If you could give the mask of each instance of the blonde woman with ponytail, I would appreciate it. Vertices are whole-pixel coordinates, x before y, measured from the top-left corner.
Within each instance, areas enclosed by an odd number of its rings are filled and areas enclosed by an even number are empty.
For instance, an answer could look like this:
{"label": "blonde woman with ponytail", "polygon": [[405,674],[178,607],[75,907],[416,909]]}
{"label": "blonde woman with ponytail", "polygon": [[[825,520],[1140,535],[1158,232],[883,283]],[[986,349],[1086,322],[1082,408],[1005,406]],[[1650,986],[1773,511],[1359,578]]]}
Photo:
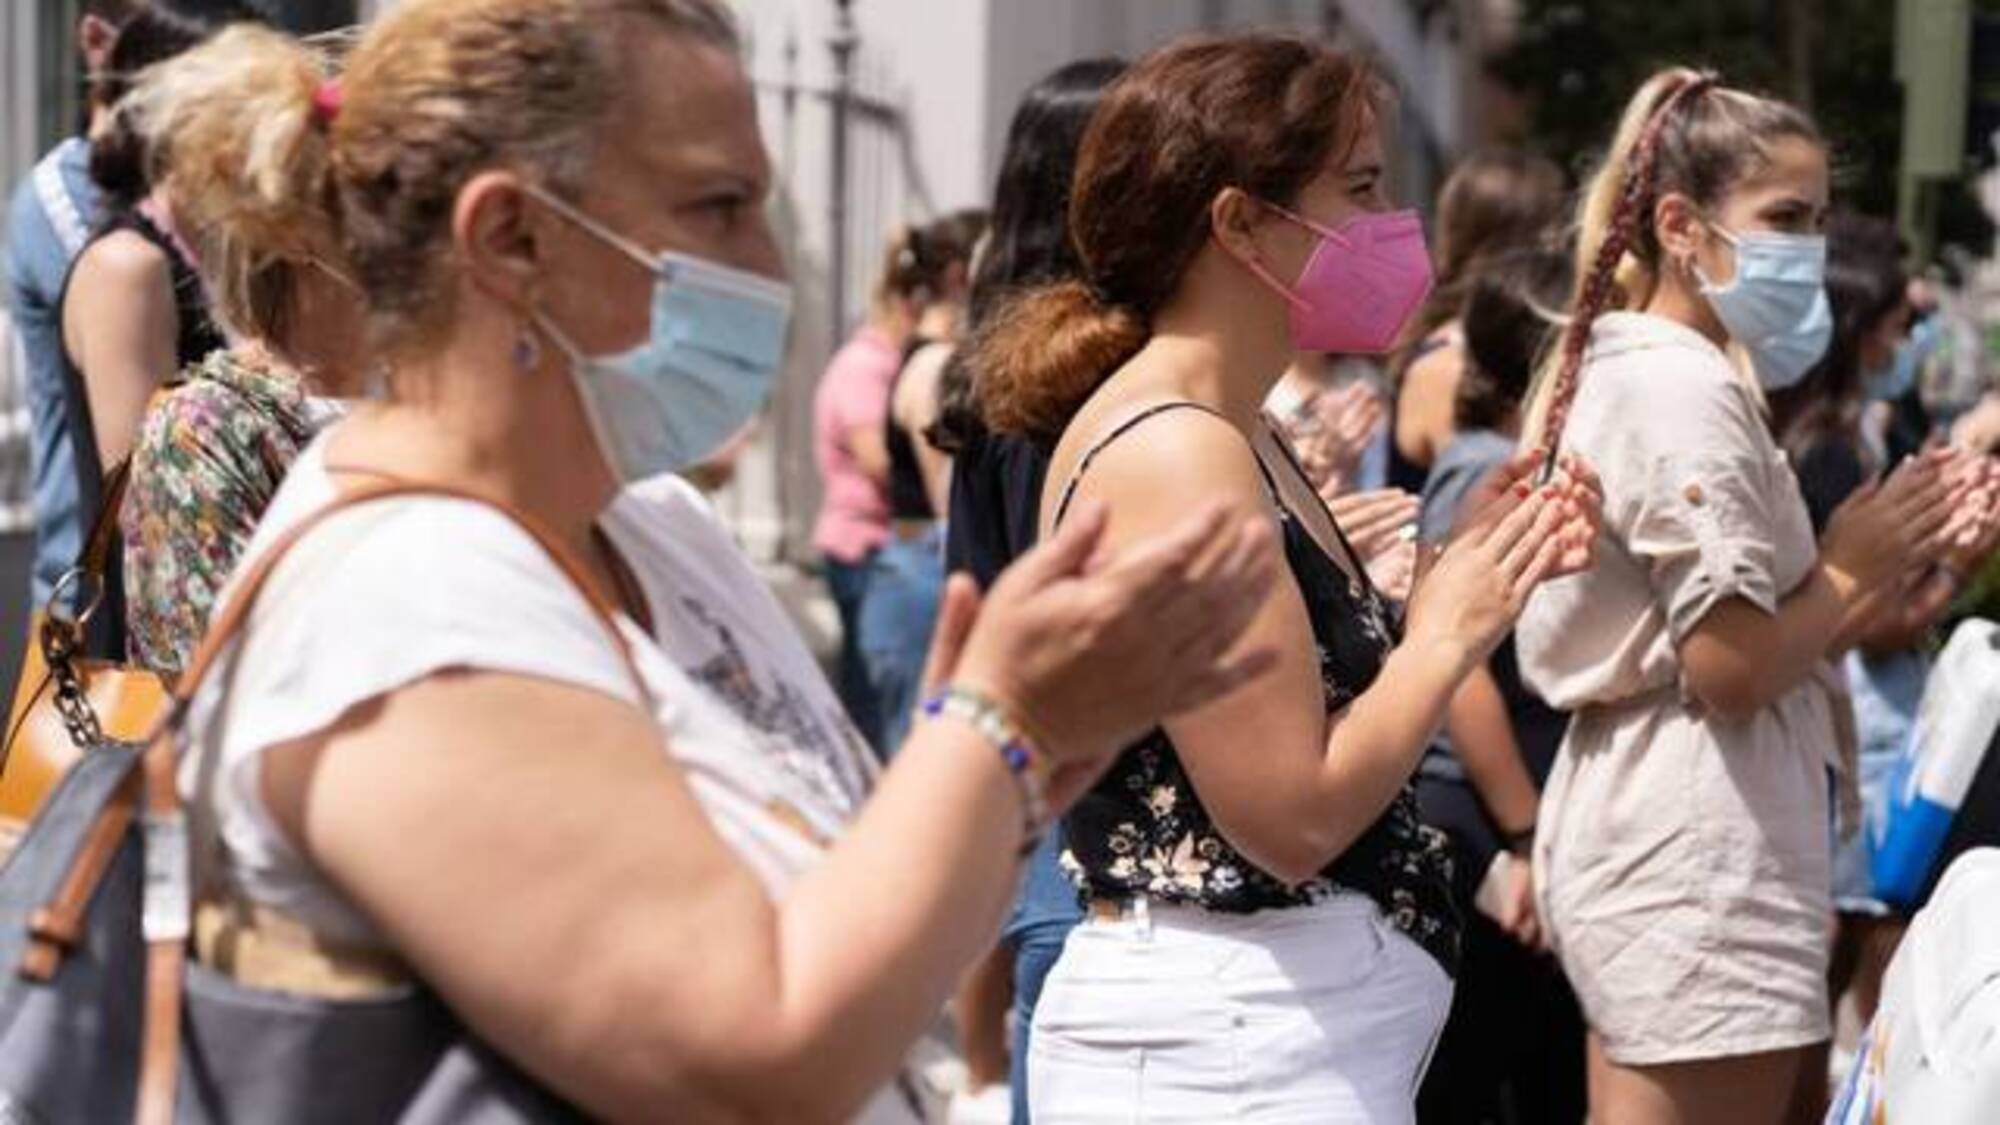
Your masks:
{"label": "blonde woman with ponytail", "polygon": [[1852,753],[1844,693],[1828,662],[1865,618],[1872,595],[1922,561],[1949,509],[1936,460],[1917,459],[1841,508],[1817,544],[1795,479],[1764,420],[1764,393],[1798,380],[1824,350],[1828,323],[1821,277],[1829,176],[1825,142],[1800,111],[1687,70],[1668,70],[1638,91],[1582,207],[1574,314],[1546,367],[1531,413],[1530,443],[1575,451],[1600,467],[1605,493],[1605,547],[1594,571],[1535,593],[1516,635],[1528,683],[1575,718],[1545,792],[1535,853],[1543,917],[1589,1021],[1592,1120],[1600,1125],[1760,1125],[1782,1119],[1806,1049],[1830,1036],[1826,976],[1832,922],[1829,793]]}
{"label": "blonde woman with ponytail", "polygon": [[[340,262],[336,234],[324,216],[301,211],[289,202],[326,172],[324,138],[337,92],[329,59],[309,47],[294,56],[278,54],[243,68],[169,68],[154,72],[128,95],[121,112],[154,156],[153,176],[173,199],[176,215],[195,241],[212,313],[228,331],[231,345],[182,370],[176,386],[155,399],[138,430],[122,512],[129,647],[133,661],[171,679],[182,671],[204,631],[214,601],[294,459],[348,398],[359,393],[367,353],[360,294]],[[255,132],[240,128],[239,116],[263,122]]]}
{"label": "blonde woman with ponytail", "polygon": [[[323,261],[358,283],[382,386],[297,454],[240,563],[218,604],[215,675],[191,684],[181,791],[216,839],[196,852],[196,882],[220,898],[201,911],[192,956],[238,991],[287,993],[285,1010],[407,1010],[410,996],[472,1056],[512,1113],[497,1119],[454,1097],[456,1116],[483,1120],[914,1122],[902,1061],[974,959],[990,949],[1025,848],[1134,732],[1260,674],[1269,655],[1232,651],[1274,572],[1269,534],[1211,507],[1150,542],[1111,550],[1091,512],[979,594],[962,580],[947,589],[929,671],[934,695],[891,766],[878,771],[789,619],[703,498],[676,475],[733,437],[759,408],[783,364],[791,297],[765,208],[773,184],[735,29],[721,0],[402,0],[360,35],[333,86],[320,59],[294,39],[247,30],[224,36],[157,75],[161,121],[195,145],[176,166],[196,188],[236,174],[244,185],[222,195],[223,289],[273,264]],[[346,1121],[406,1120],[416,1095],[400,1077],[438,1061],[394,1034],[361,1066],[333,1060],[244,1080]],[[233,1089],[219,1081],[184,1090],[216,1119],[296,1120],[230,1111]]]}

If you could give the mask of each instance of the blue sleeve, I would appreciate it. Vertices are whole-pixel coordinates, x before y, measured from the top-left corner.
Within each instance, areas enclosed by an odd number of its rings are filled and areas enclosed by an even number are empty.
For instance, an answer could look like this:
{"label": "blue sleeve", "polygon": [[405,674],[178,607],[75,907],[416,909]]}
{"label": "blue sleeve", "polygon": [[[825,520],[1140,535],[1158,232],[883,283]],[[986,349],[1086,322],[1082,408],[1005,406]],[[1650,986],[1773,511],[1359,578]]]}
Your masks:
{"label": "blue sleeve", "polygon": [[57,294],[48,290],[46,279],[37,277],[37,265],[58,254],[55,234],[34,191],[31,172],[17,184],[8,207],[5,246],[5,300],[8,308],[15,311],[30,307],[53,307]]}
{"label": "blue sleeve", "polygon": [[1442,544],[1449,539],[1461,508],[1474,487],[1491,467],[1487,465],[1462,463],[1437,468],[1427,483],[1422,499],[1418,522],[1419,541],[1428,544]]}

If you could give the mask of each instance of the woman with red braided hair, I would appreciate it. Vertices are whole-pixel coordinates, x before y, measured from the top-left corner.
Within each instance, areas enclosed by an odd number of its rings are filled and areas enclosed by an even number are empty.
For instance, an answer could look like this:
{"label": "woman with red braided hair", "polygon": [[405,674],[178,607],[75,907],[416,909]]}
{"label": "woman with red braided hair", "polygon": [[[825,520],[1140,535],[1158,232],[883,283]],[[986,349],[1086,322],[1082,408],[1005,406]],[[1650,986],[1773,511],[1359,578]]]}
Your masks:
{"label": "woman with red braided hair", "polygon": [[1596,569],[1537,592],[1518,628],[1519,653],[1530,685],[1575,717],[1544,794],[1535,855],[1542,915],[1591,1026],[1591,1120],[1606,1125],[1780,1121],[1806,1049],[1831,1035],[1825,977],[1831,932],[1829,776],[1852,758],[1842,686],[1829,662],[1868,617],[1870,603],[1931,551],[1950,504],[1935,458],[1917,458],[1841,507],[1817,543],[1797,482],[1764,421],[1766,393],[1795,383],[1821,356],[1830,326],[1822,281],[1828,184],[1826,143],[1796,108],[1723,86],[1712,76],[1677,68],[1657,75],[1636,94],[1581,209],[1574,313],[1531,405],[1530,441],[1584,455],[1603,474],[1605,539]]}

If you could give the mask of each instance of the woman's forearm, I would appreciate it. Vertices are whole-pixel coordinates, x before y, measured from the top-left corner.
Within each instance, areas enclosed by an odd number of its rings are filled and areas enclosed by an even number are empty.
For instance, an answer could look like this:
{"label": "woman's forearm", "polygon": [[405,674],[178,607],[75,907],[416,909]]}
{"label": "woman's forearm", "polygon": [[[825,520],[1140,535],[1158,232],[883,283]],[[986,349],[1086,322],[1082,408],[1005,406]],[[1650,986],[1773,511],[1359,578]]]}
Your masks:
{"label": "woman's forearm", "polygon": [[1861,592],[1851,578],[1822,564],[1770,614],[1740,598],[1727,599],[1711,610],[1679,646],[1684,679],[1696,697],[1713,712],[1732,721],[1746,721],[1806,681],[1834,649]]}
{"label": "woman's forearm", "polygon": [[[993,746],[954,720],[920,721],[862,813],[826,859],[784,897],[777,921],[777,1046],[784,1056],[785,1091],[770,1089],[780,1120],[817,1120],[835,1106],[857,1107],[880,1084],[939,1010],[964,972],[991,943],[1016,882],[1023,812],[1014,782]],[[755,1087],[774,1087],[773,1074],[751,1067],[741,1076]]]}
{"label": "woman's forearm", "polygon": [[1503,833],[1519,833],[1535,825],[1539,800],[1538,792],[1522,758],[1505,701],[1489,669],[1475,667],[1454,696],[1446,715],[1446,728],[1453,749],[1484,809]]}
{"label": "woman's forearm", "polygon": [[1472,656],[1438,643],[1408,642],[1393,650],[1373,685],[1349,706],[1332,726],[1310,796],[1313,814],[1304,818],[1303,845],[1278,875],[1296,882],[1309,878],[1345,851],[1375,822],[1410,778],[1422,753],[1430,744],[1452,698],[1473,665]]}
{"label": "woman's forearm", "polygon": [[1852,630],[1853,640],[1847,647],[1857,647],[1864,652],[1875,655],[1907,651],[1921,644],[1948,612],[1958,592],[1952,580],[1940,572],[1929,575],[1906,590],[1901,590],[1881,612]]}

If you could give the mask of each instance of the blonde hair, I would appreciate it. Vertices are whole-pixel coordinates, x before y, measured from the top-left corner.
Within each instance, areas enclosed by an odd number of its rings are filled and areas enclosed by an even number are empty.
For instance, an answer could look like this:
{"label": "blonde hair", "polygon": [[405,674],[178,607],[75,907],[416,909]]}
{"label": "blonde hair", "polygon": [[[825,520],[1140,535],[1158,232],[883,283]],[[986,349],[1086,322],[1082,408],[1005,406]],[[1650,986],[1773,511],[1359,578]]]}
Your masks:
{"label": "blonde hair", "polygon": [[148,73],[135,96],[148,132],[162,139],[158,159],[171,196],[201,235],[204,268],[224,319],[260,336],[280,325],[299,266],[316,261],[352,274],[364,292],[374,340],[387,350],[417,343],[451,314],[450,217],[458,191],[475,173],[494,168],[520,169],[557,193],[575,194],[595,152],[596,128],[621,88],[621,17],[644,18],[675,36],[735,50],[737,32],[721,0],[406,0],[358,37],[334,89],[334,58],[325,47],[259,28],[236,28]]}
{"label": "blonde hair", "polygon": [[265,27],[245,24],[226,29],[182,64],[167,64],[149,71],[121,104],[121,112],[147,143],[151,178],[166,187],[183,226],[196,241],[213,314],[235,333],[268,340],[283,338],[299,270],[309,262],[336,263],[340,256],[331,220],[324,207],[305,206],[296,194],[327,179],[328,150],[313,119],[313,96],[333,71],[330,54]]}
{"label": "blonde hair", "polygon": [[1565,331],[1542,361],[1528,406],[1525,441],[1552,452],[1566,418],[1594,322],[1603,311],[1644,307],[1659,283],[1662,252],[1653,221],[1659,199],[1670,193],[1682,195],[1704,210],[1715,207],[1731,189],[1768,165],[1774,144],[1792,138],[1823,146],[1820,134],[1806,114],[1783,102],[1722,86],[1714,74],[1672,67],[1655,74],[1636,93],[1621,118],[1610,149],[1583,196],[1576,221],[1576,286]]}

